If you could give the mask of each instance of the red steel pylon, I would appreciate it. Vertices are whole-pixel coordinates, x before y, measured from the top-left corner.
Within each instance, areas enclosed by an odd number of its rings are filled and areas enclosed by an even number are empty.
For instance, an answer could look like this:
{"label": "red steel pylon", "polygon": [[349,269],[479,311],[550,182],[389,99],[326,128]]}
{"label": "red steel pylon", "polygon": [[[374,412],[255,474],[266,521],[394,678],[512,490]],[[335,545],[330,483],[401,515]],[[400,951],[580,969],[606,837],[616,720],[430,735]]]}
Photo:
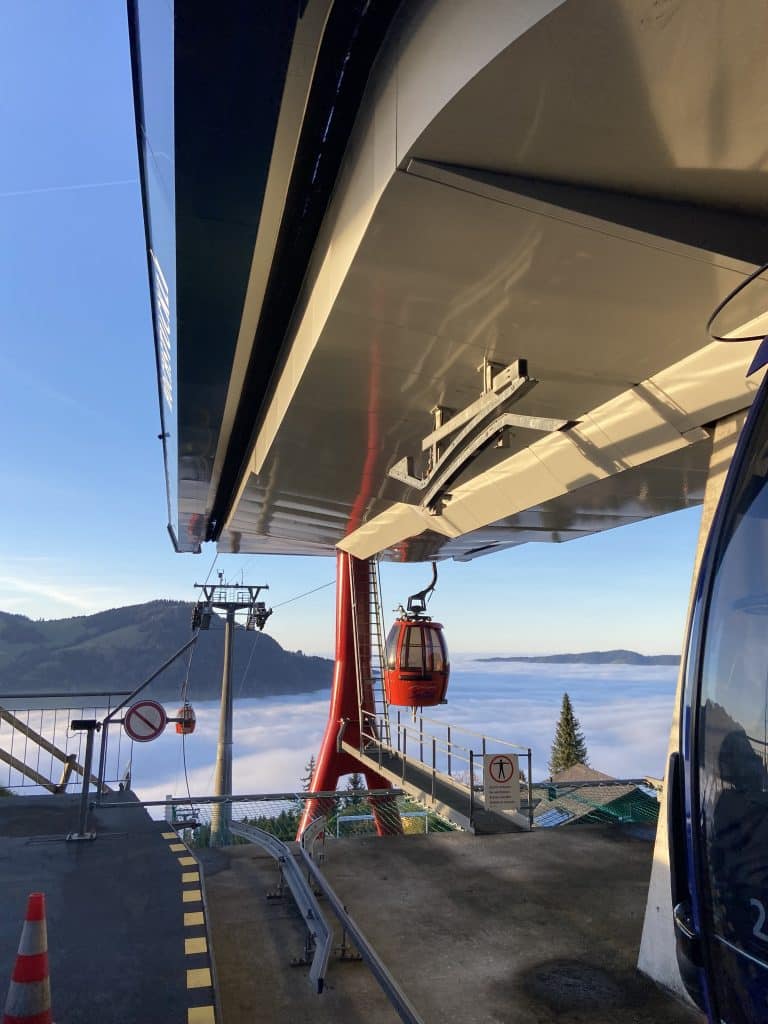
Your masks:
{"label": "red steel pylon", "polygon": [[[359,611],[360,629],[370,630],[368,563],[338,549],[337,559],[335,660],[329,716],[310,788],[316,792],[335,790],[341,775],[362,772],[369,789],[391,789],[391,783],[368,764],[338,746],[339,724],[346,722],[345,737],[353,747],[360,744],[355,647],[357,642],[353,622],[352,603],[356,600]],[[379,835],[402,834],[402,826],[394,797],[382,796],[372,800],[371,808],[374,816],[376,830]],[[306,802],[297,834],[298,838],[314,819],[330,810],[321,799],[313,799]],[[373,693],[369,683],[363,693],[363,710],[369,713],[374,711]],[[370,653],[370,636],[366,647]]]}
{"label": "red steel pylon", "polygon": [[26,916],[1,1024],[52,1024],[45,902],[44,893],[31,893],[28,898]]}

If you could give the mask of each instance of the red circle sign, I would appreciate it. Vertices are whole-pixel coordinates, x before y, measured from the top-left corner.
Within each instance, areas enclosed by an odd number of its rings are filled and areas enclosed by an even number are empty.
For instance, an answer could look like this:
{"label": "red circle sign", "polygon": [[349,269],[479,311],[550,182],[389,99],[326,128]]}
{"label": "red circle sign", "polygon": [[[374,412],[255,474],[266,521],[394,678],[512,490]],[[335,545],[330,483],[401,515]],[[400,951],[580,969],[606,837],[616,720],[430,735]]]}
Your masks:
{"label": "red circle sign", "polygon": [[142,700],[131,706],[125,714],[123,724],[128,737],[137,742],[148,742],[158,737],[166,727],[167,719],[165,710],[158,702],[151,700]]}
{"label": "red circle sign", "polygon": [[490,761],[488,770],[491,778],[494,782],[499,783],[509,782],[515,776],[515,764],[511,757],[504,755],[497,755]]}

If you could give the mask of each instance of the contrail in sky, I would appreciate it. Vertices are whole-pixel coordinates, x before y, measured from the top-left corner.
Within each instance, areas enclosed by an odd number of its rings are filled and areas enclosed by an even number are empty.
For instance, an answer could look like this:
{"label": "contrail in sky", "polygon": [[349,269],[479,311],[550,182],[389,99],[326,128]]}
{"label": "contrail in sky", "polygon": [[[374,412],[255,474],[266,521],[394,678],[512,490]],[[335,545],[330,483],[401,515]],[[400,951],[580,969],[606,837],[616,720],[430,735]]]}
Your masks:
{"label": "contrail in sky", "polygon": [[120,180],[70,185],[64,185],[5,192],[0,193],[0,198],[18,197],[45,193],[91,189],[134,184],[138,183],[137,179],[126,179]]}

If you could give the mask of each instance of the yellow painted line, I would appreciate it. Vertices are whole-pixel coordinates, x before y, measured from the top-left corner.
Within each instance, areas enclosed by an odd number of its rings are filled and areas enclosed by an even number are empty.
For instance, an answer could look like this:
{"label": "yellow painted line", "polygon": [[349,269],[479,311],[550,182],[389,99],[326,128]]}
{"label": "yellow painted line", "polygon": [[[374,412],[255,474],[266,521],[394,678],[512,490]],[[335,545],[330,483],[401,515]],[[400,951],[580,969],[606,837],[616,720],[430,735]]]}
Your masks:
{"label": "yellow painted line", "polygon": [[193,866],[197,864],[195,858],[191,856],[183,856],[178,858],[178,861],[181,866]]}
{"label": "yellow painted line", "polygon": [[173,852],[179,852],[186,851],[186,846],[182,843],[171,843],[168,848]]}
{"label": "yellow painted line", "polygon": [[195,882],[200,882],[200,876],[199,871],[190,871],[188,872],[182,872],[182,883]]}
{"label": "yellow painted line", "polygon": [[206,987],[210,987],[212,984],[210,968],[201,968],[197,969],[187,969],[187,989]]}
{"label": "yellow painted line", "polygon": [[201,889],[189,889],[182,891],[183,902],[200,902],[202,898]]}
{"label": "yellow painted line", "polygon": [[178,833],[174,832],[165,832],[161,834],[161,838],[169,840],[178,838]]}
{"label": "yellow painted line", "polygon": [[209,1005],[200,1007],[188,1008],[188,1024],[215,1024],[214,1007]]}
{"label": "yellow painted line", "polygon": [[184,912],[184,926],[187,927],[201,926],[205,924],[205,921],[203,912]]}
{"label": "yellow painted line", "polygon": [[207,945],[207,941],[205,937],[185,939],[185,954],[190,955],[203,953],[207,953],[208,949]]}

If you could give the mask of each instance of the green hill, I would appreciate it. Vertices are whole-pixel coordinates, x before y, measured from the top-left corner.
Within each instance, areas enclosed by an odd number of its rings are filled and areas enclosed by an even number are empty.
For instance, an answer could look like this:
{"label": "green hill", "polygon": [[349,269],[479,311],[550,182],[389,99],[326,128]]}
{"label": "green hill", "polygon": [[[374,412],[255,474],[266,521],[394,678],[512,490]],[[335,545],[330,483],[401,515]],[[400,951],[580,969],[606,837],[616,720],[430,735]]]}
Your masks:
{"label": "green hill", "polygon": [[476,659],[482,662],[518,662],[537,663],[606,665],[611,664],[651,666],[656,665],[678,665],[680,661],[680,655],[643,655],[637,652],[623,649],[534,656],[499,656]]}
{"label": "green hill", "polygon": [[[23,616],[0,612],[0,694],[15,692],[45,692],[71,694],[90,691],[111,692],[134,689],[190,638],[191,603],[159,600],[74,618],[35,622]],[[270,636],[236,627],[233,663],[233,687],[236,698],[302,693],[327,688],[331,685],[332,661],[286,651]],[[210,630],[200,633],[190,671],[190,692],[194,699],[216,699],[220,693],[224,622],[214,615]],[[183,655],[145,693],[169,701],[177,697],[186,672],[188,655]]]}

